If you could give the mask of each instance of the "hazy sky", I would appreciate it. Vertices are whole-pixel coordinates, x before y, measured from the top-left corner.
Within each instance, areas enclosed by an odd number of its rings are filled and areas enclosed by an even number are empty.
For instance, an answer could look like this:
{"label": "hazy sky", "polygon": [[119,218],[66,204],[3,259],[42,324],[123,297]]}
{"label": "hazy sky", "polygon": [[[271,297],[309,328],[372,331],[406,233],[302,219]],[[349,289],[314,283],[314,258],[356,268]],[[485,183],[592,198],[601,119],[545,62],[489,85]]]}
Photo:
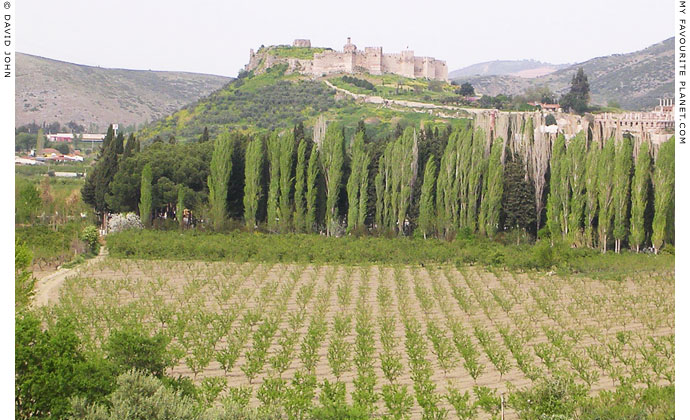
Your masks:
{"label": "hazy sky", "polygon": [[106,67],[186,71],[234,76],[248,60],[250,47],[256,49],[261,45],[291,44],[294,38],[310,38],[313,46],[326,46],[341,49],[348,35],[359,48],[382,45],[384,52],[397,52],[409,46],[418,55],[435,57],[446,61],[451,71],[474,63],[498,59],[533,59],[554,63],[569,63],[582,61],[598,56],[635,51],[673,36],[673,1],[628,0],[624,1],[590,0],[572,1],[446,1],[391,2],[375,1],[257,1],[101,0],[14,0],[17,4],[17,51],[76,63]]}

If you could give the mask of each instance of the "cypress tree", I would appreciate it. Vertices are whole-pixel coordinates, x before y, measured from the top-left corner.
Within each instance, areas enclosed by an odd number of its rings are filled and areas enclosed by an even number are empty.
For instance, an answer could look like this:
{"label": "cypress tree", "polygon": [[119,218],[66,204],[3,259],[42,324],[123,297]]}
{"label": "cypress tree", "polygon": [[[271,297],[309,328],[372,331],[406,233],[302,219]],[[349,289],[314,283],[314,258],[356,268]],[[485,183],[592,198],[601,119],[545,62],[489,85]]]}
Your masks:
{"label": "cypress tree", "polygon": [[[36,155],[38,155],[44,148],[45,135],[43,129],[39,129],[36,138]],[[111,128],[109,129],[112,129],[112,125]]]}
{"label": "cypress tree", "polygon": [[280,162],[280,139],[277,131],[273,131],[268,138],[267,144],[269,164],[269,185],[267,207],[267,226],[270,231],[277,233],[279,218]]}
{"label": "cypress tree", "polygon": [[146,227],[150,227],[152,204],[152,169],[150,163],[147,163],[142,170],[141,179],[141,188],[139,208],[139,213],[141,221]]}
{"label": "cypress tree", "polygon": [[612,138],[606,142],[599,157],[598,172],[598,193],[599,207],[598,222],[599,244],[604,254],[607,250],[608,240],[611,234],[613,218],[613,185],[615,154],[615,140]]}
{"label": "cypress tree", "polygon": [[418,226],[426,240],[428,234],[432,234],[434,230],[435,208],[434,203],[435,199],[434,194],[434,190],[436,182],[436,163],[432,154],[427,161],[425,167],[423,183],[421,193],[419,208],[419,219]]}
{"label": "cypress tree", "polygon": [[613,184],[613,202],[614,224],[613,234],[615,241],[615,252],[619,253],[621,248],[622,242],[627,239],[629,226],[629,219],[628,212],[630,205],[630,197],[631,175],[633,167],[633,147],[630,137],[624,137],[622,141],[617,148],[615,159]]}
{"label": "cypress tree", "polygon": [[554,142],[550,164],[551,169],[550,184],[550,190],[547,202],[547,225],[551,234],[552,242],[562,237],[563,231],[563,225],[562,221],[564,196],[563,185],[562,179],[568,177],[563,164],[566,156],[565,139],[563,135],[559,134]]}
{"label": "cypress tree", "polygon": [[115,152],[118,156],[124,153],[124,136],[122,132],[121,132],[116,136],[114,147],[115,145]]}
{"label": "cypress tree", "polygon": [[245,153],[245,179],[243,199],[244,211],[244,218],[247,228],[254,229],[258,226],[256,218],[262,193],[261,188],[261,178],[263,163],[263,147],[261,138],[255,138],[248,143]]}
{"label": "cypress tree", "polygon": [[631,193],[632,197],[630,227],[630,245],[635,248],[638,253],[641,246],[647,241],[647,233],[645,227],[645,212],[648,206],[651,177],[651,156],[649,150],[649,143],[643,142],[639,149],[633,177]]}
{"label": "cypress tree", "polygon": [[136,144],[136,140],[134,136],[134,134],[130,134],[126,142],[122,158],[123,160],[131,156],[135,153]]}
{"label": "cypress tree", "polygon": [[568,226],[568,239],[571,244],[577,244],[580,240],[583,234],[583,220],[586,201],[585,191],[586,183],[586,140],[583,130],[568,142],[567,153],[569,185],[571,189],[568,218],[567,222]]}
{"label": "cypress tree", "polygon": [[675,145],[674,136],[671,139],[665,142],[660,146],[654,169],[654,216],[652,224],[652,241],[654,248],[656,254],[665,243],[673,239],[673,222],[675,184]]}
{"label": "cypress tree", "polygon": [[292,191],[292,185],[294,181],[292,175],[294,152],[294,145],[295,145],[293,132],[286,132],[280,139],[280,187],[279,210],[279,215],[281,230],[284,233],[288,231],[290,227],[290,217],[292,213],[290,198],[290,194]]}
{"label": "cypress tree", "polygon": [[233,140],[230,133],[226,132],[218,137],[215,141],[214,148],[210,165],[210,173],[208,178],[209,196],[209,202],[211,209],[211,219],[214,227],[217,231],[221,229],[225,221],[227,213],[227,206],[228,186],[232,169]]}
{"label": "cypress tree", "polygon": [[342,130],[338,124],[333,123],[327,127],[326,132],[321,151],[322,167],[325,180],[326,190],[326,226],[327,236],[333,234],[333,229],[338,225],[338,209],[337,205],[338,201],[341,182],[344,159],[344,138]]}
{"label": "cypress tree", "polygon": [[106,199],[110,192],[110,183],[118,169],[118,158],[116,151],[114,135],[114,131],[111,124],[106,135],[94,168],[87,177],[81,191],[83,201],[92,206],[97,213],[103,217],[103,227],[105,227],[105,215],[109,210],[109,206]]}
{"label": "cypress tree", "polygon": [[317,184],[319,173],[319,153],[317,147],[312,147],[307,170],[307,184],[306,207],[306,228],[308,232],[312,231],[316,228],[317,222],[316,203],[318,191],[318,184]]}
{"label": "cypress tree", "polygon": [[306,225],[305,197],[306,181],[305,177],[306,165],[306,154],[307,144],[302,135],[297,150],[297,164],[295,174],[295,186],[294,203],[295,207],[294,218],[294,227],[297,232],[304,232]]}
{"label": "cypress tree", "polygon": [[499,136],[492,146],[488,166],[487,178],[484,187],[484,193],[482,197],[479,219],[479,225],[480,233],[485,233],[489,238],[493,238],[499,227],[501,212],[501,205],[503,193],[503,166],[501,162],[501,157],[503,150],[503,141]]}
{"label": "cypress tree", "polygon": [[591,145],[590,149],[587,154],[585,177],[585,195],[586,199],[585,210],[585,245],[591,248],[594,247],[595,240],[594,227],[594,222],[597,216],[598,208],[598,162],[600,151],[598,145]]}
{"label": "cypress tree", "polygon": [[209,140],[209,135],[208,128],[206,127],[204,127],[202,134],[199,139],[199,143],[203,143]]}

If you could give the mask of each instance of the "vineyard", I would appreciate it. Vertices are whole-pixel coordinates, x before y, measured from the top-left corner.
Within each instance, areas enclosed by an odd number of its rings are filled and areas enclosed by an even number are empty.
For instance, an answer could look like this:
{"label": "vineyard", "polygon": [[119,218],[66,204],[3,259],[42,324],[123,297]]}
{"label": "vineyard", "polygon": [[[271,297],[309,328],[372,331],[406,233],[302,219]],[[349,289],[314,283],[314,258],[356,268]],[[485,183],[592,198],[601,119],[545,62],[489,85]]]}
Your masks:
{"label": "vineyard", "polygon": [[583,276],[487,269],[469,266],[334,265],[125,260],[108,258],[83,268],[63,285],[58,305],[41,308],[46,321],[69,314],[89,349],[100,353],[110,333],[127,326],[144,324],[151,334],[160,332],[170,340],[168,350],[173,374],[191,378],[206,391],[209,401],[229,401],[245,407],[279,407],[291,418],[307,418],[315,407],[341,401],[359,408],[366,416],[385,416],[389,418],[497,418],[504,399],[507,419],[518,417],[517,406],[512,397],[516,391],[531,387],[543,378],[557,376],[572,380],[589,395],[627,385],[638,387],[674,384],[674,271],[659,269],[622,280],[594,280]]}

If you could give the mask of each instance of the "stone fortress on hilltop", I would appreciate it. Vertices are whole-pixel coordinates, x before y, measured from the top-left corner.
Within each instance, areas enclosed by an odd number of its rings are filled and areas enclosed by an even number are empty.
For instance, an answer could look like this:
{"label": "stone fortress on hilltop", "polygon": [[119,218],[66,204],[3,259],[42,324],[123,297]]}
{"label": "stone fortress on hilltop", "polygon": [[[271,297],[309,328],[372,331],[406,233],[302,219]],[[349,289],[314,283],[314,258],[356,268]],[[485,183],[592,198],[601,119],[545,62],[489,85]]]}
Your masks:
{"label": "stone fortress on hilltop", "polygon": [[[250,61],[245,68],[247,71],[264,69],[278,63],[284,62],[288,63],[288,71],[317,76],[322,76],[335,73],[369,73],[375,75],[390,73],[411,78],[424,78],[432,80],[448,81],[448,69],[445,62],[431,57],[415,57],[413,51],[407,50],[397,53],[383,53],[382,47],[367,47],[363,50],[358,50],[349,37],[341,52],[329,49],[314,53],[313,59],[306,59],[282,57],[250,51]],[[311,42],[307,39],[296,39],[293,43],[293,47],[311,48]]]}

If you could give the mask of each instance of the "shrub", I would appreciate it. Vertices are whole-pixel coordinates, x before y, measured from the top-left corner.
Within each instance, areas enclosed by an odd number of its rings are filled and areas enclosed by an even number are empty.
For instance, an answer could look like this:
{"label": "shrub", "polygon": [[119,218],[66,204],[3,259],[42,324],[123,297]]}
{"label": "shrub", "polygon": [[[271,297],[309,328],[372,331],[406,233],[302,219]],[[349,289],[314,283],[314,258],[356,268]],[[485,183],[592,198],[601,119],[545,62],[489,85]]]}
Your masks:
{"label": "shrub", "polygon": [[99,247],[99,240],[98,242],[99,236],[98,230],[94,225],[89,225],[84,228],[81,233],[81,240],[87,243],[89,251],[93,254],[98,253]]}

